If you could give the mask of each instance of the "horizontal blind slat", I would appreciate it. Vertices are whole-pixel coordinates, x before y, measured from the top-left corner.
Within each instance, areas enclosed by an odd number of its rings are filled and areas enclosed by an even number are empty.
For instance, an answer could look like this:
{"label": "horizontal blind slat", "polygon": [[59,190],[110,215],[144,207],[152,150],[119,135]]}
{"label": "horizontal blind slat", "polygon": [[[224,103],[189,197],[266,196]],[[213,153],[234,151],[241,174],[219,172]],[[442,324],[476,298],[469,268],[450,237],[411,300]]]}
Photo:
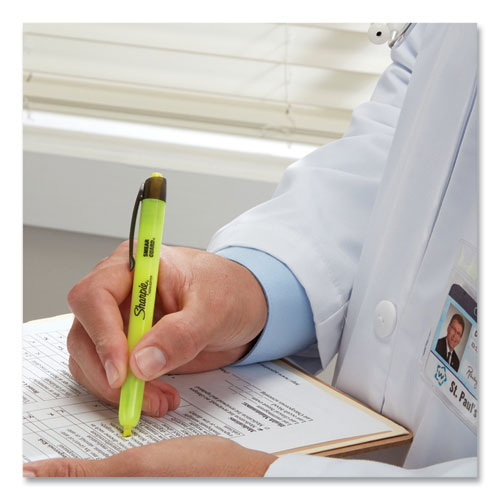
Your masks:
{"label": "horizontal blind slat", "polygon": [[26,76],[24,91],[26,106],[36,109],[128,120],[223,131],[227,133],[273,137],[319,144],[338,137],[345,131],[353,108],[370,97],[379,74],[389,61],[389,49],[367,43],[366,32],[353,26],[298,24],[229,24],[26,24],[24,28],[24,68]]}
{"label": "horizontal blind slat", "polygon": [[126,47],[140,47],[158,50],[187,52],[236,58],[274,62],[282,62],[285,54],[285,39],[288,38],[287,56],[291,64],[336,69],[347,71],[378,74],[386,67],[388,61],[387,48],[367,43],[367,25],[363,32],[333,28],[327,30],[320,26],[286,25],[276,24],[145,24],[55,24],[27,25],[25,27],[25,34],[119,45]]}

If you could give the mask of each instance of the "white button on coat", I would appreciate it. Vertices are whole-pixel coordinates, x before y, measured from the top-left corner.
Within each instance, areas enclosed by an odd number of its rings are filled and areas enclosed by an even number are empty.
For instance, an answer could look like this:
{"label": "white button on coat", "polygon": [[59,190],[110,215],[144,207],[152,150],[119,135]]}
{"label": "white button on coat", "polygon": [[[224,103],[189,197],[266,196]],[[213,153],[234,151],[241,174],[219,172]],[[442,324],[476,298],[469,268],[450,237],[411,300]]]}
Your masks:
{"label": "white button on coat", "polygon": [[374,328],[376,335],[380,338],[385,338],[389,336],[393,333],[396,324],[397,316],[396,306],[391,302],[387,300],[383,300],[377,304],[374,313]]}

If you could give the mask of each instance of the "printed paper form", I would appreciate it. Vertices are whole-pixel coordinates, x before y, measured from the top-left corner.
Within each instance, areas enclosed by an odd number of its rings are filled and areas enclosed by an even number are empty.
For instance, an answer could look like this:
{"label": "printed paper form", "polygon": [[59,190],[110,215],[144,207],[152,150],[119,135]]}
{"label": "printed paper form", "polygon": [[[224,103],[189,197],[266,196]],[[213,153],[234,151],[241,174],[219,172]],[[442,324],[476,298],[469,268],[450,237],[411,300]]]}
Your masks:
{"label": "printed paper form", "polygon": [[340,399],[335,398],[301,376],[274,363],[265,363],[244,367],[225,368],[201,374],[165,376],[165,380],[177,388],[181,396],[181,403],[178,409],[161,418],[143,416],[130,438],[122,438],[116,409],[96,399],[73,379],[67,368],[66,336],[72,321],[70,317],[61,320],[37,322],[24,325],[23,338],[24,363],[23,368],[23,453],[25,461],[64,456],[79,458],[102,458],[129,448],[174,437],[208,434],[214,434],[231,439],[247,447],[269,452],[275,452],[354,436],[390,431],[390,427],[382,421]]}

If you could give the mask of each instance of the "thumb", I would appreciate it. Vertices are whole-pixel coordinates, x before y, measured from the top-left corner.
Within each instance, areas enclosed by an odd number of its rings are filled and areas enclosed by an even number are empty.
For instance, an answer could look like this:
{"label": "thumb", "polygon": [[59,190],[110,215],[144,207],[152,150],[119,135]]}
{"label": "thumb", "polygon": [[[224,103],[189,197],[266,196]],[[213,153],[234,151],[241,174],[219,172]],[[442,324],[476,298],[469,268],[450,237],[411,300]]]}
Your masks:
{"label": "thumb", "polygon": [[130,357],[130,368],[137,377],[144,380],[152,380],[190,361],[204,348],[208,341],[209,334],[205,325],[186,310],[165,315],[146,333],[133,350]]}

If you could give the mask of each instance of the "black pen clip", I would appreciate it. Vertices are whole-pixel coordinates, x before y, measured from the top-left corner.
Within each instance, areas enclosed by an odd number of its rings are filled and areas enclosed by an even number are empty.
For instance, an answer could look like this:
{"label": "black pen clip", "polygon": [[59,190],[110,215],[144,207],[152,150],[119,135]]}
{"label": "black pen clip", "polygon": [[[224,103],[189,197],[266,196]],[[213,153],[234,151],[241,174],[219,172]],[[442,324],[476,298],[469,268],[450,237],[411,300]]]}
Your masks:
{"label": "black pen clip", "polygon": [[134,270],[135,262],[133,255],[133,246],[135,230],[136,221],[140,202],[143,200],[144,192],[144,182],[140,188],[135,202],[133,211],[132,215],[130,231],[129,238],[129,257],[130,271]]}

